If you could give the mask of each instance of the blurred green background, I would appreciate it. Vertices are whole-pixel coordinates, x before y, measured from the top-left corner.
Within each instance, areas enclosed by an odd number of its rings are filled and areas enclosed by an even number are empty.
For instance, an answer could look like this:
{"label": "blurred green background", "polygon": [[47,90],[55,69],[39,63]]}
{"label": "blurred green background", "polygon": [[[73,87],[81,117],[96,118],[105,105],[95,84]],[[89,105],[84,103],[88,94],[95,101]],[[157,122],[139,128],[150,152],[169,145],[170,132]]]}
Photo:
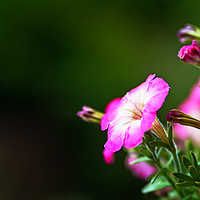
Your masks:
{"label": "blurred green background", "polygon": [[123,96],[126,92],[143,82],[150,73],[156,73],[156,75],[165,79],[171,87],[167,100],[158,114],[162,122],[166,122],[164,118],[170,109],[177,107],[182,100],[186,98],[192,85],[197,81],[200,71],[191,65],[182,62],[176,57],[181,45],[176,37],[178,30],[188,23],[200,26],[199,14],[200,0],[101,0],[17,0],[1,0],[0,5],[0,127],[0,200],[89,200],[154,199],[154,196],[141,196],[140,189],[145,183],[133,177],[124,165],[125,154],[121,151],[116,154],[116,161],[114,165],[108,166],[104,163],[102,156],[103,145],[106,140],[106,133],[101,133],[99,126],[88,124],[77,117],[76,113],[84,104],[103,111],[108,102],[114,98]]}

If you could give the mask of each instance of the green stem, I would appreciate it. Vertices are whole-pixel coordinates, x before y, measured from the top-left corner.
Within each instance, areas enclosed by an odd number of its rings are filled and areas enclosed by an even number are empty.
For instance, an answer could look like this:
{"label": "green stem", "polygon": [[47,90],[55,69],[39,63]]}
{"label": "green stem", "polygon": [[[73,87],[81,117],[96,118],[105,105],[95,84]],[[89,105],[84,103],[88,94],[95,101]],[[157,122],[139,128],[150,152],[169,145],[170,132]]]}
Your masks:
{"label": "green stem", "polygon": [[171,151],[172,155],[174,159],[174,162],[178,173],[179,172],[180,174],[181,171],[179,158],[177,152],[177,150],[175,149]]}
{"label": "green stem", "polygon": [[[172,187],[173,189],[177,190],[177,189],[174,182],[171,178],[168,173],[167,174],[165,170],[164,173],[165,174],[163,174]],[[163,169],[163,168],[158,158],[157,159],[157,154],[156,156],[155,152],[152,152],[154,161],[156,165],[159,170]]]}
{"label": "green stem", "polygon": [[[173,189],[177,192],[180,197],[180,200],[183,196],[182,193],[179,189],[177,189],[173,180],[170,176],[171,173],[170,172],[166,172],[166,170],[163,170],[163,175],[170,184]],[[155,152],[156,151],[151,150],[151,149],[148,144],[145,143],[148,150],[152,153],[153,159],[155,164],[159,170],[162,170],[163,168],[160,162],[160,161],[157,156]]]}

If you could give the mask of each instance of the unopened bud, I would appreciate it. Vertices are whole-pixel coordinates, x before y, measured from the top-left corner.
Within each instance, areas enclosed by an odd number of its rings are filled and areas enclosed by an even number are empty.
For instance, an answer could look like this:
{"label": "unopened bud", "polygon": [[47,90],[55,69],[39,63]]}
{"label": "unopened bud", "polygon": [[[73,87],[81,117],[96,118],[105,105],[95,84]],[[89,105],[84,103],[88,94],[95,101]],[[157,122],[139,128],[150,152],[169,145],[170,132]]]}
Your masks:
{"label": "unopened bud", "polygon": [[177,35],[180,41],[180,42],[185,43],[185,42],[195,40],[193,39],[199,40],[200,38],[200,29],[198,27],[191,25],[185,25],[185,27],[179,30],[178,35]]}
{"label": "unopened bud", "polygon": [[166,116],[167,121],[171,122],[172,123],[177,123],[183,125],[194,127],[200,129],[200,121],[197,119],[192,117],[177,109],[174,109],[170,111]]}
{"label": "unopened bud", "polygon": [[88,122],[96,123],[100,123],[101,121],[102,116],[103,118],[104,113],[99,112],[89,107],[85,106],[83,106],[82,109],[82,111],[80,111],[76,114],[85,121]]}

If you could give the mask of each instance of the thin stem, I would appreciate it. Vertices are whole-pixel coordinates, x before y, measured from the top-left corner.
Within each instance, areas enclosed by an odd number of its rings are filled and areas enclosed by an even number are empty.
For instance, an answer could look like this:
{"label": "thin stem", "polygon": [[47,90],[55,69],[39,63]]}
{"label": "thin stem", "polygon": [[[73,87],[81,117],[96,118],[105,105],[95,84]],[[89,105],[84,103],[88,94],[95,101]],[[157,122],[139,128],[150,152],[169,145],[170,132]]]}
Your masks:
{"label": "thin stem", "polygon": [[[174,182],[168,174],[168,172],[167,174],[164,170],[164,175],[167,180],[171,185],[173,189],[177,190],[177,189]],[[157,155],[154,153],[156,152],[152,152],[154,160],[155,163],[159,170],[163,169],[163,168],[158,158],[157,159]]]}
{"label": "thin stem", "polygon": [[[163,169],[162,165],[161,165],[160,161],[157,156],[155,152],[156,151],[151,151],[151,150],[148,145],[148,144],[145,143],[147,148],[152,154],[154,162],[159,170]],[[163,174],[169,183],[171,184],[172,188],[177,189],[175,186],[175,184],[173,180],[169,176],[165,171],[164,174]]]}
{"label": "thin stem", "polygon": [[177,152],[177,150],[175,149],[172,151],[171,152],[174,159],[174,162],[178,173],[179,172],[180,174],[181,171],[179,158]]}
{"label": "thin stem", "polygon": [[[163,175],[170,184],[172,188],[176,191],[177,191],[177,192],[181,199],[183,197],[182,194],[182,192],[178,189],[177,189],[173,180],[170,176],[169,174],[171,174],[165,171],[167,170],[163,170]],[[156,151],[152,151],[148,144],[145,143],[146,146],[148,150],[152,153],[153,159],[155,164],[159,170],[162,170],[163,168],[160,162],[160,161],[157,156],[155,152]]]}

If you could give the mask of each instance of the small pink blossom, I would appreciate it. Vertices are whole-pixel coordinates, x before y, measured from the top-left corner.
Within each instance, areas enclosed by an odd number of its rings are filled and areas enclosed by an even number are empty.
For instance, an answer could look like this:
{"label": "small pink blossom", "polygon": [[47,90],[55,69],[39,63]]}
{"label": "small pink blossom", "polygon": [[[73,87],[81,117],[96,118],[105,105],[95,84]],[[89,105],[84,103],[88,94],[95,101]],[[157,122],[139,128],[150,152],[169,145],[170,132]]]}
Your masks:
{"label": "small pink blossom", "polygon": [[[200,90],[199,83],[197,83],[193,88],[188,98],[180,105],[179,109],[183,112],[195,118],[200,120]],[[185,126],[178,124],[174,124],[174,131],[176,136],[181,139],[184,140],[189,138],[193,140],[196,144],[200,144],[200,130],[190,126]]]}
{"label": "small pink blossom", "polygon": [[178,57],[185,62],[196,65],[198,65],[199,67],[200,63],[200,47],[198,43],[197,44],[196,40],[193,40],[192,43],[192,45],[187,45],[181,48],[178,54]]}
{"label": "small pink blossom", "polygon": [[103,154],[104,161],[108,164],[113,164],[115,159],[114,152],[106,149],[104,149]]}
{"label": "small pink blossom", "polygon": [[109,150],[115,152],[120,150],[122,146],[128,148],[132,148],[140,144],[143,140],[144,132],[149,130],[154,122],[156,118],[156,112],[160,109],[164,102],[169,90],[169,86],[163,79],[159,78],[155,78],[155,75],[149,75],[145,82],[133,89],[129,92],[123,97],[119,100],[115,102],[113,109],[107,109],[107,113],[102,117],[101,124],[101,129],[104,130],[108,129],[107,135],[108,139],[104,147]]}
{"label": "small pink blossom", "polygon": [[126,164],[127,168],[131,170],[132,174],[136,177],[143,180],[148,180],[149,176],[150,176],[156,172],[158,170],[155,167],[146,162],[142,162],[131,165],[131,163],[137,159],[138,158],[136,154],[134,153],[129,153],[128,157],[126,159]]}

